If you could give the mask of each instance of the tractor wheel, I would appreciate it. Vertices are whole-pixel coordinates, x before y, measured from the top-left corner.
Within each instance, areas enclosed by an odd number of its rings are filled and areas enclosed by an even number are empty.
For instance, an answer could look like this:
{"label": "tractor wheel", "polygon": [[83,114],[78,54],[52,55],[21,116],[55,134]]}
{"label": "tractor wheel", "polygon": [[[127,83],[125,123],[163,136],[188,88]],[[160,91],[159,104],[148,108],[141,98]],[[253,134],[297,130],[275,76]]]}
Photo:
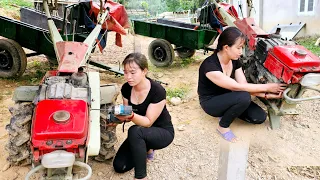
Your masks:
{"label": "tractor wheel", "polygon": [[27,64],[27,58],[25,53],[21,46],[16,42],[12,40],[8,39],[0,39],[0,77],[5,78],[20,77],[24,72],[26,68]]}
{"label": "tractor wheel", "polygon": [[176,50],[179,57],[182,58],[187,58],[192,57],[195,53],[195,49],[191,49],[183,47],[179,48],[176,49],[178,50]]}
{"label": "tractor wheel", "polygon": [[31,152],[30,145],[31,127],[32,117],[34,106],[31,102],[26,102],[22,103],[17,103],[12,107],[9,110],[12,116],[10,120],[10,124],[5,127],[9,134],[9,140],[6,146],[6,150],[8,151],[9,155],[7,159],[11,165],[26,165],[31,164]]}
{"label": "tractor wheel", "polygon": [[153,41],[150,44],[148,48],[148,52],[149,58],[152,64],[158,67],[164,67],[169,66],[171,65],[173,61],[175,56],[173,47],[172,46],[169,42],[163,39],[157,39]]}
{"label": "tractor wheel", "polygon": [[[117,140],[116,131],[116,127],[114,126],[107,126],[106,120],[101,118],[100,119],[100,132],[101,139],[100,144],[101,142],[100,148],[99,155],[95,157],[95,160],[102,162],[112,158],[115,156],[116,152],[114,148],[115,143],[116,145]],[[109,109],[111,106],[111,104],[107,105],[102,105],[101,109]],[[107,115],[106,113],[103,114]]]}

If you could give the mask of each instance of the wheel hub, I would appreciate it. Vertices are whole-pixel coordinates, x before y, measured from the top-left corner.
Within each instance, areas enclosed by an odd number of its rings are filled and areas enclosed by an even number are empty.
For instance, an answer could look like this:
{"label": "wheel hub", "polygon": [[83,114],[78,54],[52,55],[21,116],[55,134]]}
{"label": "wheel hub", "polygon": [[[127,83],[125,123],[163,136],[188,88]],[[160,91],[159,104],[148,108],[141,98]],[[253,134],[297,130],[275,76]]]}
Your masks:
{"label": "wheel hub", "polygon": [[154,52],[154,56],[157,60],[162,61],[166,58],[166,54],[164,49],[160,47],[156,47],[158,48],[155,48]]}
{"label": "wheel hub", "polygon": [[10,54],[11,53],[6,52],[8,51],[3,50],[1,51],[0,49],[0,69],[10,69],[12,65],[13,60]]}

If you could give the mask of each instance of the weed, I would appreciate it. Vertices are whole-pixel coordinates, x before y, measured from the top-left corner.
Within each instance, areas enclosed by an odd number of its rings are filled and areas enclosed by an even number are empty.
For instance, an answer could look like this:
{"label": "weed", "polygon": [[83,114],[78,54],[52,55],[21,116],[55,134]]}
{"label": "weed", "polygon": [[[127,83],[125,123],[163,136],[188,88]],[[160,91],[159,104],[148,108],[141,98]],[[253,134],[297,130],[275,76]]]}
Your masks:
{"label": "weed", "polygon": [[12,92],[8,90],[9,91],[5,91],[4,94],[5,95],[9,96],[10,94],[11,96]]}
{"label": "weed", "polygon": [[174,97],[178,97],[182,99],[185,98],[185,97],[189,91],[189,88],[185,86],[179,86],[181,87],[173,88],[168,88],[167,91],[167,96],[170,98]]}
{"label": "weed", "polygon": [[14,7],[14,5],[26,7],[33,7],[33,3],[31,1],[23,0],[1,0],[0,3],[0,7],[7,9],[13,9]]}
{"label": "weed", "polygon": [[196,60],[192,57],[188,58],[183,58],[181,63],[181,67],[185,67],[194,62]]}
{"label": "weed", "polygon": [[314,45],[318,37],[314,36],[313,37],[309,37],[299,38],[295,40],[298,42],[298,43],[306,48],[316,55],[319,56],[320,56],[320,46],[316,46]]}
{"label": "weed", "polygon": [[162,70],[162,68],[161,67],[157,67],[150,63],[149,62],[148,69],[150,72],[161,72]]}

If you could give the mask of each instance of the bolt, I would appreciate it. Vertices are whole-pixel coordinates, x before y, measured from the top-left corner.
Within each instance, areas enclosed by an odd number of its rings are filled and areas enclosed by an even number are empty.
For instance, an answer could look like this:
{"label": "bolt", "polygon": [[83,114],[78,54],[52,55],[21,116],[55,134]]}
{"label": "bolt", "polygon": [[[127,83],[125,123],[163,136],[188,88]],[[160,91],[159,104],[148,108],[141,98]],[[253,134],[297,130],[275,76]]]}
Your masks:
{"label": "bolt", "polygon": [[51,140],[49,140],[45,143],[49,146],[53,144],[53,141]]}

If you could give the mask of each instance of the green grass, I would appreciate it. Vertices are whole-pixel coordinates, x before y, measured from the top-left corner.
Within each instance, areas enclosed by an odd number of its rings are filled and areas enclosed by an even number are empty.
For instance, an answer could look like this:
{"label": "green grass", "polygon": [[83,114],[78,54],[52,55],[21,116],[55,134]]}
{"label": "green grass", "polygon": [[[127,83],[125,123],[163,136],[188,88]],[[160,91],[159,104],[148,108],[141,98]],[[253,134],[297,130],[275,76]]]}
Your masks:
{"label": "green grass", "polygon": [[176,67],[180,68],[187,67],[195,61],[195,58],[194,57],[186,58],[181,58],[177,56],[174,61],[174,65],[173,63],[172,67]]}
{"label": "green grass", "polygon": [[49,62],[45,61],[31,61],[33,62],[28,62],[28,64],[25,72],[21,77],[17,78],[0,78],[0,82],[1,81],[5,82],[5,84],[14,84],[14,86],[34,85],[39,85],[40,82],[44,76],[46,72],[50,70],[50,67]]}
{"label": "green grass", "polygon": [[169,88],[165,91],[167,91],[167,97],[171,98],[174,97],[178,97],[182,99],[186,97],[187,93],[189,92],[189,88],[186,87],[186,86],[183,86],[174,88]]}
{"label": "green grass", "polygon": [[32,1],[22,0],[0,0],[0,7],[6,9],[10,9],[15,8],[14,5],[28,7],[33,7],[33,5]]}
{"label": "green grass", "polygon": [[300,38],[296,39],[296,43],[297,41],[298,43],[306,48],[316,55],[319,56],[320,56],[320,46],[316,46],[314,45],[318,37],[316,36],[312,36],[314,37],[308,37]]}
{"label": "green grass", "polygon": [[189,58],[185,58],[181,59],[181,67],[185,67],[189,65],[195,61],[195,58],[191,57]]}

